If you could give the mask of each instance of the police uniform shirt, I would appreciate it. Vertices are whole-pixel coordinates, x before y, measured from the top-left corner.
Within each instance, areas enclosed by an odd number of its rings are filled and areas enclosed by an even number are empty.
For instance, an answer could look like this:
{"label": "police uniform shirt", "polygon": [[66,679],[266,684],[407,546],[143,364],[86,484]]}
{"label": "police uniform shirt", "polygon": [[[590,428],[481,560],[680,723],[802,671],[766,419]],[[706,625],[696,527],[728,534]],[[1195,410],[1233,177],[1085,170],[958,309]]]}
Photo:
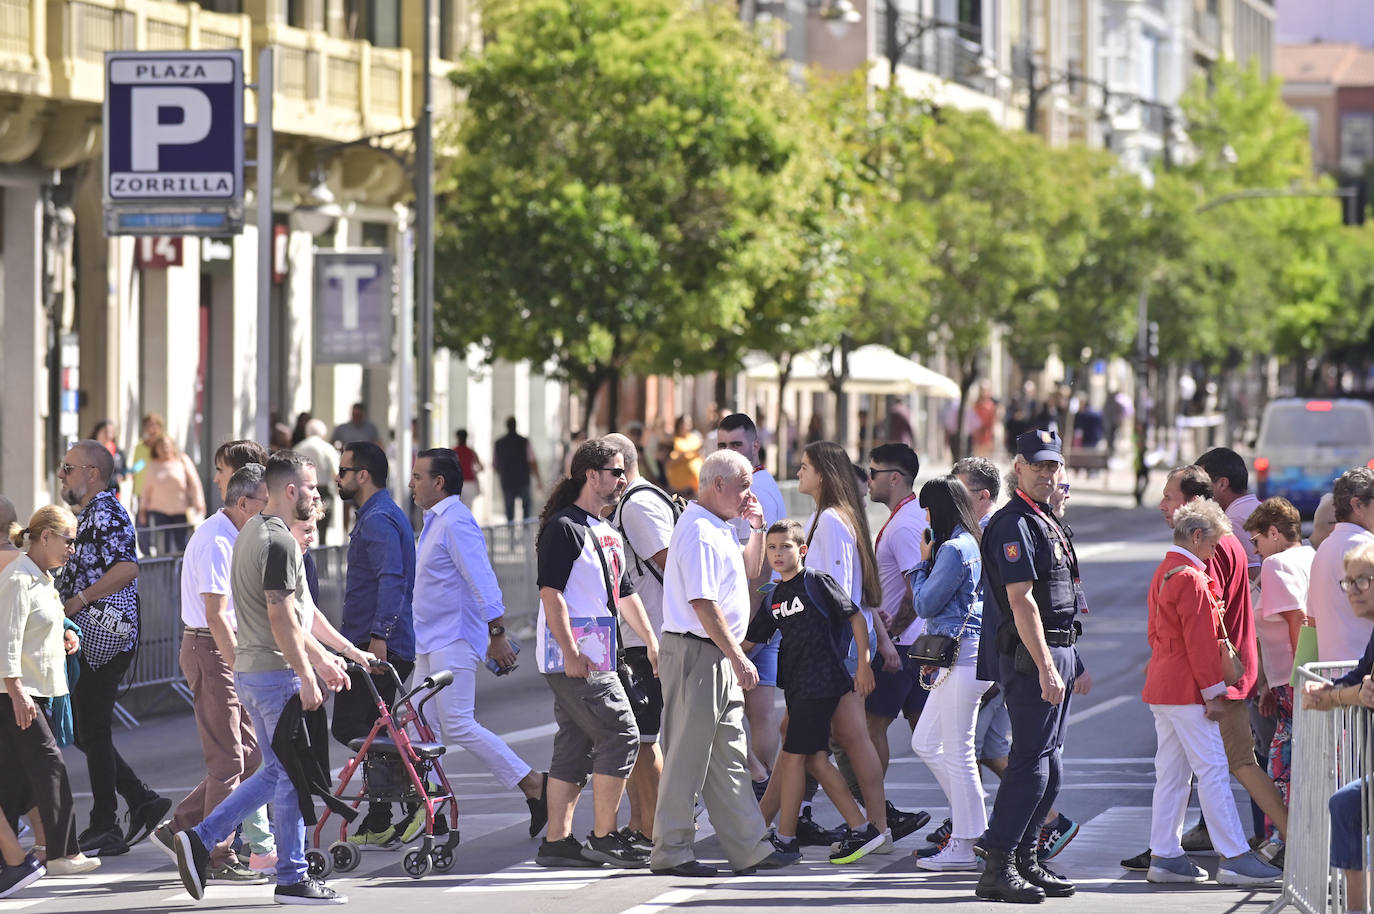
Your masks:
{"label": "police uniform shirt", "polygon": [[[1072,574],[1064,543],[1047,525],[1054,522],[1037,517],[1020,494],[1014,493],[1009,503],[993,515],[984,534],[985,558],[994,564],[1002,586],[1028,581],[1033,582],[1033,592],[1044,626],[1051,629],[1068,629],[1076,609]],[[997,595],[999,605],[1006,601],[1005,592]],[[1042,506],[1041,510],[1048,514],[1048,509]]]}

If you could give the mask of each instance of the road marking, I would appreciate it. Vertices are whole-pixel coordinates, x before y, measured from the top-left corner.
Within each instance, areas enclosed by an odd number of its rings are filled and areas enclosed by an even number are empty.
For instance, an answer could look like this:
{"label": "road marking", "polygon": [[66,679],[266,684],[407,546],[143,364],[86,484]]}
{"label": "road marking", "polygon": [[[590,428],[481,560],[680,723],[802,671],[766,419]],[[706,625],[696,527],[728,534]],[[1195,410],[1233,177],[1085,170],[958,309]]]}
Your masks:
{"label": "road marking", "polygon": [[692,899],[704,893],[707,889],[674,889],[655,897],[644,903],[626,909],[620,914],[658,914],[678,904]]}
{"label": "road marking", "polygon": [[498,735],[498,739],[508,744],[533,740],[557,734],[558,726],[555,722],[539,726],[527,728]]}
{"label": "road marking", "polygon": [[40,898],[32,898],[34,899],[11,900],[0,900],[0,912],[19,911],[40,903],[48,899]]}
{"label": "road marking", "polygon": [[1080,711],[1075,709],[1070,714],[1069,719],[1071,723],[1076,724],[1131,702],[1139,702],[1139,697],[1133,694],[1117,696]]}

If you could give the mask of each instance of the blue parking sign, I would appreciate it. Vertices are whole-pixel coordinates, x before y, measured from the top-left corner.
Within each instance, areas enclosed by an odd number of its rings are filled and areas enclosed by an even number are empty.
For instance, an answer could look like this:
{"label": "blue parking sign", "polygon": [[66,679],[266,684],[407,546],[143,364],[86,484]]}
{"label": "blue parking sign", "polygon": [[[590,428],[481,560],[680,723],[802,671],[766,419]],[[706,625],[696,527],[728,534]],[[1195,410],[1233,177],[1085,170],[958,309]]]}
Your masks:
{"label": "blue parking sign", "polygon": [[244,157],[242,52],[238,50],[198,52],[107,52],[104,121],[105,199],[112,204],[184,204],[209,202],[242,206]]}

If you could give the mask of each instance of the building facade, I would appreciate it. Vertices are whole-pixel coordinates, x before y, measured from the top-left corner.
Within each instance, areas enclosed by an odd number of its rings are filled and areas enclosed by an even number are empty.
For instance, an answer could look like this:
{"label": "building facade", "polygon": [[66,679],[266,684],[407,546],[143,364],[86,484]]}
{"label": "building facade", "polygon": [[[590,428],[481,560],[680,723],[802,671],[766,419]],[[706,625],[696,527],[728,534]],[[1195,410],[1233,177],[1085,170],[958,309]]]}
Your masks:
{"label": "building facade", "polygon": [[1342,177],[1364,177],[1374,158],[1374,49],[1351,43],[1324,43],[1280,45],[1278,70],[1284,79],[1283,96],[1285,103],[1307,121],[1314,169],[1319,173]]}
{"label": "building facade", "polygon": [[[149,0],[0,0],[0,331],[7,384],[0,406],[0,488],[24,510],[53,498],[54,469],[70,438],[87,436],[97,420],[111,418],[120,426],[120,445],[132,448],[143,413],[164,415],[171,436],[203,469],[218,442],[256,431],[258,333],[270,335],[270,401],[274,414],[289,425],[300,412],[311,412],[331,427],[346,419],[352,402],[363,400],[386,438],[396,431],[402,386],[393,365],[320,365],[313,360],[315,249],[365,247],[395,250],[410,215],[412,177],[406,168],[421,98],[422,0],[209,0],[202,4]],[[276,48],[273,225],[256,226],[252,204],[243,233],[225,238],[139,239],[104,235],[100,135],[105,50],[240,50],[248,82],[255,81],[259,50]],[[437,360],[433,442],[448,443],[455,426],[469,426],[482,450],[492,439],[486,430],[514,414],[547,453],[549,384],[517,365],[479,369],[462,354]],[[458,99],[447,74],[462,51],[481,39],[470,0],[433,0],[437,14],[432,70],[435,111],[441,120]],[[341,208],[331,227],[316,236],[293,217],[322,173]],[[258,269],[272,270],[271,324],[259,327],[256,306]],[[258,264],[258,232],[273,232],[273,262]],[[355,142],[379,134],[396,156]],[[257,119],[254,92],[245,97],[245,120]]]}

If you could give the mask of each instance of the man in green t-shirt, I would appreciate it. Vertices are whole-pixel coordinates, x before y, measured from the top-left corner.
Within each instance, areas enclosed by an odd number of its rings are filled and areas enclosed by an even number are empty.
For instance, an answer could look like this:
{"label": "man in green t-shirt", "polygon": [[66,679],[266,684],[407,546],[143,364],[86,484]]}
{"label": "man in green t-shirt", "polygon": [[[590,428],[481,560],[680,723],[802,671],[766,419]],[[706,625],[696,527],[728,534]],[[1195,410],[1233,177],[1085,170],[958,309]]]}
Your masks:
{"label": "man in green t-shirt", "polygon": [[269,497],[263,512],[247,521],[234,544],[229,583],[238,619],[235,685],[260,737],[262,767],[238,786],[199,826],[176,834],[177,862],[184,886],[194,899],[203,898],[209,860],[208,849],[232,832],[246,815],[270,801],[273,809],[272,830],[278,850],[275,901],[286,904],[327,904],[347,901],[319,880],[307,876],[304,856],[305,828],[295,789],[271,745],[277,723],[288,702],[298,694],[304,710],[315,710],[324,700],[316,674],[332,692],[348,686],[343,660],[328,653],[310,633],[312,608],[307,596],[302,554],[287,524],[313,517],[317,476],[314,466],[297,452],[281,451],[269,458],[264,475]]}

